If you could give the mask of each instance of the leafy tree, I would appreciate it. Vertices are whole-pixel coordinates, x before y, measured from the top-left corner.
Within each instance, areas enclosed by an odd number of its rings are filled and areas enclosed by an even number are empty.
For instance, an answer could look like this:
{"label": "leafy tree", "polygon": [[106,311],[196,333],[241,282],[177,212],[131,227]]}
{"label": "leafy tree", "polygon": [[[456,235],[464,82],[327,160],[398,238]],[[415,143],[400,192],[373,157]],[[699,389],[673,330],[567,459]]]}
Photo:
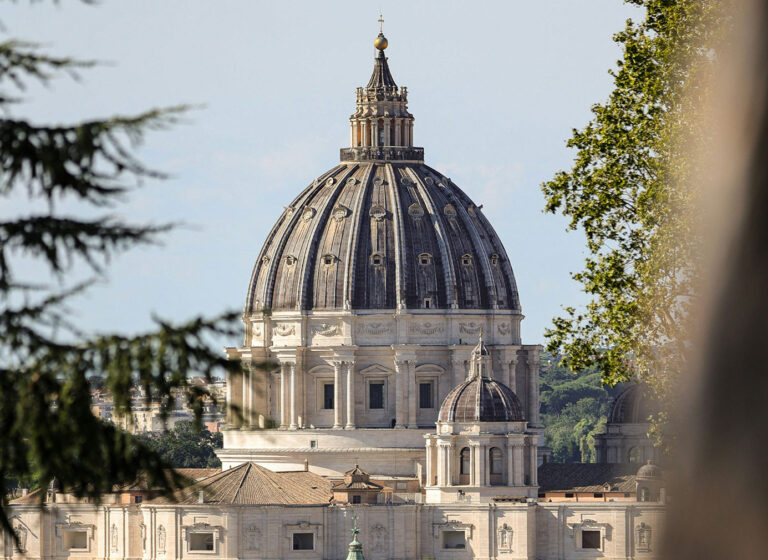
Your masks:
{"label": "leafy tree", "polygon": [[600,373],[594,369],[574,373],[560,364],[545,352],[542,361],[552,364],[541,372],[541,404],[542,420],[545,427],[544,443],[552,448],[553,460],[560,463],[579,462],[592,462],[596,459],[595,455],[594,436],[604,432],[609,408],[615,391],[603,387]]}
{"label": "leafy tree", "polygon": [[[110,213],[141,181],[163,178],[163,174],[144,166],[132,152],[147,131],[163,129],[176,122],[185,108],[153,109],[139,115],[111,117],[70,124],[40,124],[21,115],[23,89],[33,80],[47,83],[60,74],[81,71],[93,63],[46,55],[35,45],[12,40],[0,44],[0,196],[5,200],[26,198],[28,210],[0,216],[0,446],[0,480],[38,478],[44,488],[55,477],[62,487],[80,497],[97,498],[117,484],[143,477],[153,486],[170,491],[181,481],[160,453],[144,442],[96,418],[90,411],[92,387],[102,385],[113,394],[116,412],[130,415],[132,386],[143,386],[148,401],[161,401],[164,413],[174,407],[174,391],[180,387],[199,420],[207,391],[187,383],[188,375],[211,377],[227,372],[238,373],[240,364],[228,362],[210,342],[211,336],[233,335],[236,312],[209,319],[199,318],[177,325],[155,318],[156,327],[150,332],[134,335],[104,334],[89,336],[74,325],[67,306],[73,296],[83,293],[90,284],[72,281],[85,269],[101,276],[110,257],[134,246],[155,242],[171,225],[147,225],[119,217]],[[7,496],[1,496],[0,526],[8,531]],[[37,264],[35,279],[24,277],[18,262]]]}
{"label": "leafy tree", "polygon": [[221,463],[214,450],[223,446],[223,438],[221,432],[213,433],[204,428],[200,429],[193,422],[187,421],[178,421],[173,429],[156,436],[152,435],[140,436],[148,447],[159,453],[164,460],[176,468],[209,468],[220,467]]}
{"label": "leafy tree", "polygon": [[547,333],[549,350],[560,353],[573,371],[596,367],[607,383],[614,384],[639,375],[663,393],[685,363],[685,348],[689,339],[686,318],[696,301],[700,243],[697,234],[696,192],[689,180],[690,161],[686,154],[692,144],[709,132],[696,117],[706,92],[707,79],[724,19],[726,0],[625,0],[645,9],[642,22],[627,21],[625,29],[614,36],[624,53],[614,72],[614,88],[606,102],[592,106],[592,119],[582,130],[575,130],[567,145],[577,150],[573,169],[557,173],[553,179],[543,184],[547,212],[560,212],[571,219],[569,228],[583,230],[589,252],[584,270],[572,275],[592,298],[584,310],[568,307]]}

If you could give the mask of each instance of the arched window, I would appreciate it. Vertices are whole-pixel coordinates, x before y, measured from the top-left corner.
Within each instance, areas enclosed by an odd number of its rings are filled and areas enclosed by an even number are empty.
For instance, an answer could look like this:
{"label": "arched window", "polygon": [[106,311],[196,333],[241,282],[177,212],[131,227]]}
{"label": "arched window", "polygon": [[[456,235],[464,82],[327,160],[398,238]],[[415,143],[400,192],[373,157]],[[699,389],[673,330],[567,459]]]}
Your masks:
{"label": "arched window", "polygon": [[649,502],[650,500],[650,492],[648,488],[643,486],[640,490],[639,501],[642,502]]}
{"label": "arched window", "polygon": [[489,450],[489,455],[490,475],[499,475],[503,474],[503,457],[501,449],[494,447]]}
{"label": "arched window", "polygon": [[631,447],[628,453],[628,462],[633,464],[637,464],[642,462],[642,449],[639,447]]}
{"label": "arched window", "polygon": [[464,447],[460,452],[460,475],[470,475],[470,450],[468,447]]}

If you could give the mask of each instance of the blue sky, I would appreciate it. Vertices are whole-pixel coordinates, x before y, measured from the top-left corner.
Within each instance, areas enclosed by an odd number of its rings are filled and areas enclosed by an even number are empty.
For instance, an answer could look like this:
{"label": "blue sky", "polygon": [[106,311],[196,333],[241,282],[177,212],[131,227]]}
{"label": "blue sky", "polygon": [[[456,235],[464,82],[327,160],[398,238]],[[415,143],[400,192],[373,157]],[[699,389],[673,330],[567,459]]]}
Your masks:
{"label": "blue sky", "polygon": [[[583,235],[567,231],[563,217],[544,214],[540,184],[568,166],[573,156],[564,146],[573,129],[588,122],[590,105],[606,98],[612,86],[608,73],[621,53],[610,37],[640,11],[617,0],[459,1],[340,1],[310,2],[166,0],[103,1],[97,6],[48,2],[3,4],[1,35],[44,43],[49,52],[105,61],[103,66],[82,72],[79,82],[63,77],[47,87],[30,87],[27,102],[12,111],[40,122],[67,122],[184,103],[200,106],[172,130],[152,133],[137,151],[143,161],[173,175],[169,181],[145,183],[116,211],[137,220],[188,224],[166,236],[162,246],[136,249],[112,261],[106,277],[76,304],[75,320],[87,330],[137,331],[148,327],[151,313],[176,320],[242,307],[251,269],[267,233],[285,205],[314,178],[338,162],[338,149],[347,145],[355,88],[366,83],[372,68],[379,7],[384,11],[390,68],[397,83],[409,87],[409,109],[415,116],[415,144],[424,147],[426,163],[446,174],[483,208],[503,241],[516,273],[524,315],[523,342],[544,343],[543,332],[563,306],[584,304],[585,298],[568,274],[581,268],[584,257]],[[15,201],[6,208],[23,209],[23,202]]]}

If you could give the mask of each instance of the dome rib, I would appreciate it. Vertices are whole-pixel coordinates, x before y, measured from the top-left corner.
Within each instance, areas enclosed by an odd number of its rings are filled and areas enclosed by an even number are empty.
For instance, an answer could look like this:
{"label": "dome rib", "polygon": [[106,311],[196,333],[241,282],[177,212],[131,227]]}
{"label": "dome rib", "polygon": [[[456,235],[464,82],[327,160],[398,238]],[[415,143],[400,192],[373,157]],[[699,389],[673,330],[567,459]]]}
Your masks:
{"label": "dome rib", "polygon": [[[316,210],[316,214],[311,221],[308,254],[316,256],[319,241],[325,232],[329,223],[330,212],[340,197],[346,181],[354,172],[354,166],[341,171],[341,178],[336,180],[322,208]],[[297,301],[301,309],[307,309],[309,303],[308,292],[314,292],[314,287],[310,288],[310,284],[315,274],[317,261],[311,263],[309,259],[300,260],[299,279]]]}
{"label": "dome rib", "polygon": [[477,375],[466,380],[449,392],[441,405],[438,415],[438,422],[449,423],[500,422],[524,422],[520,402],[512,390],[505,385],[489,377],[482,377]]}
{"label": "dome rib", "polygon": [[[274,310],[323,309],[372,309],[423,308],[427,297],[433,309],[506,309],[520,311],[512,269],[501,242],[482,214],[457,186],[426,165],[410,163],[347,162],[327,172],[303,191],[280,217],[270,233],[253,271],[246,301],[246,312],[259,312],[263,307]],[[376,265],[370,257],[376,251],[383,257]],[[418,262],[421,252],[431,255],[426,263]],[[500,255],[500,261],[491,263],[490,254]]]}
{"label": "dome rib", "polygon": [[362,227],[362,222],[365,218],[363,208],[368,183],[371,179],[371,174],[374,168],[372,166],[366,167],[360,180],[361,188],[358,189],[355,199],[355,204],[350,217],[350,221],[356,225],[353,229],[349,239],[346,258],[347,265],[343,283],[343,305],[353,300],[353,293],[352,288],[355,282],[355,268],[357,264],[357,257],[358,253],[357,248]]}
{"label": "dome rib", "polygon": [[405,303],[404,287],[405,285],[404,269],[406,265],[407,252],[404,244],[405,238],[405,234],[403,230],[403,217],[397,181],[391,164],[387,163],[384,168],[385,174],[388,178],[387,190],[390,197],[392,209],[395,256],[395,305],[396,309],[400,309]]}

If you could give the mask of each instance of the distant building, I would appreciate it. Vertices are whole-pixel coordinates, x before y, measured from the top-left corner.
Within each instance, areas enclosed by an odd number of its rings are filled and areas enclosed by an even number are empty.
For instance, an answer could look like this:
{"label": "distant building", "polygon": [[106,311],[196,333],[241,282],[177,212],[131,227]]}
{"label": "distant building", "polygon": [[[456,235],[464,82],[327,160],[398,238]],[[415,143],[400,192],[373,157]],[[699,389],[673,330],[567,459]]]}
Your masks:
{"label": "distant building", "polygon": [[[606,435],[600,465],[540,465],[539,346],[521,344],[521,308],[510,258],[482,210],[446,176],[425,164],[423,149],[414,146],[413,115],[407,111],[407,89],[396,85],[385,58],[386,38],[379,33],[373,73],[366,87],[357,88],[349,148],[341,149],[341,163],[318,177],[288,206],[271,231],[254,267],[246,300],[244,345],[226,350],[247,367],[245,375],[228,379],[225,401],[239,407],[244,417],[228,416],[223,449],[218,452],[224,470],[197,481],[167,499],[141,487],[119,489],[101,504],[77,503],[59,489],[48,491],[43,509],[32,502],[42,494],[16,499],[8,509],[22,546],[4,536],[5,558],[33,558],[180,560],[334,559],[355,558],[382,559],[463,559],[555,560],[600,558],[620,560],[654,558],[665,511],[662,472],[654,465],[637,465],[628,443],[640,416],[615,415],[617,430]],[[134,424],[153,429],[151,409],[136,409]],[[479,100],[469,100],[456,110],[456,118],[465,118]],[[443,88],[450,95],[451,71],[447,66]],[[269,372],[255,366],[269,360],[278,364]],[[613,406],[624,411],[627,397]],[[653,458],[644,446],[640,458]]]}

